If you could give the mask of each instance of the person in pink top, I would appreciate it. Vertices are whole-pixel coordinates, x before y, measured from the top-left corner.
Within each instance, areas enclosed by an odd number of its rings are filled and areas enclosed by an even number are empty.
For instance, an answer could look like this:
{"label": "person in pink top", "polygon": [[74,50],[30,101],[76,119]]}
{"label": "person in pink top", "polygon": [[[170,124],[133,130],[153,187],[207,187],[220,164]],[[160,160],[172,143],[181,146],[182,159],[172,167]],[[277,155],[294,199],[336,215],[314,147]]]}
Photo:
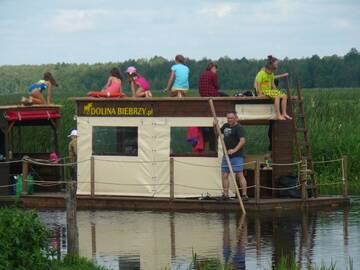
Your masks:
{"label": "person in pink top", "polygon": [[130,84],[133,97],[152,97],[152,93],[150,91],[150,86],[146,79],[138,74],[136,68],[132,66],[128,67],[126,72],[127,72],[129,78],[129,82]]}
{"label": "person in pink top", "polygon": [[118,68],[113,68],[110,73],[111,74],[106,84],[102,90],[100,91],[103,93],[107,93],[109,96],[116,95],[120,94],[121,96],[125,94],[122,93],[122,77]]}

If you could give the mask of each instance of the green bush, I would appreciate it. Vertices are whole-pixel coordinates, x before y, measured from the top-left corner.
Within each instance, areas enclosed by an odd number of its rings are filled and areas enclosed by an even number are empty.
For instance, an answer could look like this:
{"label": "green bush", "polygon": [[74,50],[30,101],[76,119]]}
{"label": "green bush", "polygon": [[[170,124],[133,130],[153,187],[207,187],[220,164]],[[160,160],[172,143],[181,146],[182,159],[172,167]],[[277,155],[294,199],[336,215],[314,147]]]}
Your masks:
{"label": "green bush", "polygon": [[45,270],[50,269],[50,257],[52,253],[51,249],[49,248],[50,232],[39,220],[35,211],[26,212],[15,208],[2,208],[0,212],[0,270]]}
{"label": "green bush", "polygon": [[85,258],[74,256],[65,256],[65,258],[61,261],[53,261],[53,263],[51,269],[54,270],[75,270],[73,269],[80,270],[107,270],[103,267],[97,266]]}
{"label": "green bush", "polygon": [[25,211],[18,208],[0,208],[0,270],[88,270],[105,270],[105,268],[96,266],[96,265],[84,258],[76,256],[67,256],[62,260],[55,259],[55,252],[50,247],[50,242],[51,232],[46,226],[41,223],[35,211]]}

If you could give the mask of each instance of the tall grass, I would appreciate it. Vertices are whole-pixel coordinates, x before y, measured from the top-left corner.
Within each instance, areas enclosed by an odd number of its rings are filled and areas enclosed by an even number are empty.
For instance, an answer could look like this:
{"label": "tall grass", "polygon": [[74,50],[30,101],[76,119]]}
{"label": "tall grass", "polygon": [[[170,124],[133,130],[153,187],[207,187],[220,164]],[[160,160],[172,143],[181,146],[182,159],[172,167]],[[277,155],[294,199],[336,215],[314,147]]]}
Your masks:
{"label": "tall grass", "polygon": [[[314,160],[326,160],[337,159],[343,155],[347,155],[350,159],[348,164],[350,184],[350,192],[358,194],[360,193],[360,130],[360,89],[307,89],[304,91],[305,103],[305,108]],[[315,168],[319,175],[319,183],[331,183],[341,180],[340,162],[336,162],[324,165],[317,165]],[[327,190],[339,190],[340,186],[336,187],[332,186]]]}

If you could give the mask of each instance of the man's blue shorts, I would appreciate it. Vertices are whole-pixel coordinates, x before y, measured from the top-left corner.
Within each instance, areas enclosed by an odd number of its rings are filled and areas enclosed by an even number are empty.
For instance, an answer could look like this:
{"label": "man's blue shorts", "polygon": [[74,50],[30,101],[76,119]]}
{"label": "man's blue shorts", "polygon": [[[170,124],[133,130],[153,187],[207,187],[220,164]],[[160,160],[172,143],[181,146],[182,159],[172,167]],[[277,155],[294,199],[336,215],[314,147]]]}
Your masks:
{"label": "man's blue shorts", "polygon": [[[234,173],[243,172],[243,168],[244,158],[240,156],[234,156],[236,157],[231,157],[230,160]],[[230,171],[227,164],[226,159],[227,158],[223,157],[221,167],[221,172],[229,174],[230,172]]]}

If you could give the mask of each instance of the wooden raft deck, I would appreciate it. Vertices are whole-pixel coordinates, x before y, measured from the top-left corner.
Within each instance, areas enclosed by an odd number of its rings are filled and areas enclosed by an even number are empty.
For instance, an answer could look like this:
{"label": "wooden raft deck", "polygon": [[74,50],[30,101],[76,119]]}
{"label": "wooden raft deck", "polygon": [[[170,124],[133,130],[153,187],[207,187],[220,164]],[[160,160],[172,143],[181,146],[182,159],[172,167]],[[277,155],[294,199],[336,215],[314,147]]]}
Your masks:
{"label": "wooden raft deck", "polygon": [[[237,200],[224,201],[208,200],[186,199],[178,199],[170,200],[166,198],[125,197],[113,196],[96,196],[94,197],[82,195],[77,195],[77,201],[78,209],[83,210],[136,210],[159,211],[185,211],[208,212],[239,211],[239,204]],[[325,197],[309,198],[306,202],[299,199],[283,199],[279,198],[267,199],[262,199],[257,205],[254,199],[250,198],[248,202],[244,202],[246,210],[251,211],[290,209],[299,209],[304,207],[315,208],[338,207],[350,205],[350,198],[339,196],[323,196]],[[45,209],[65,209],[65,193],[48,193],[46,194],[27,195],[20,198],[21,205],[26,208]],[[13,204],[15,201],[15,197],[5,196],[0,198],[0,205],[5,204]]]}

